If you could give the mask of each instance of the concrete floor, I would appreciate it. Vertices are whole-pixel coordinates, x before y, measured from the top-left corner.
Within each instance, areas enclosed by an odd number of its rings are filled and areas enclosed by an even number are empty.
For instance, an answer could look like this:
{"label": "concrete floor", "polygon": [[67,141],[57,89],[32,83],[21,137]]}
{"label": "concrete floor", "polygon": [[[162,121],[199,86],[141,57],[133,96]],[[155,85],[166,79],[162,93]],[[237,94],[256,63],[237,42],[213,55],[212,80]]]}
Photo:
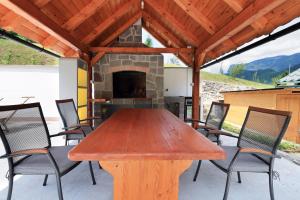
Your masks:
{"label": "concrete floor", "polygon": [[[100,200],[111,200],[113,191],[113,178],[106,172],[99,169],[97,163],[93,163],[97,183],[96,187],[92,185],[87,163],[84,162],[62,178],[63,193],[66,200],[79,200],[86,199],[91,200],[95,199]],[[209,200],[213,200],[222,199],[225,186],[226,174],[221,171],[208,161],[204,161],[201,167],[197,182],[193,182],[192,179],[197,165],[196,161],[180,178],[180,185],[179,200],[198,200],[202,199]],[[50,176],[46,187],[42,187],[43,176],[16,176],[13,192],[13,199],[20,200],[50,200],[57,199],[57,194],[55,176]],[[280,173],[280,180],[274,180],[275,196],[277,200],[285,199],[292,200],[300,200],[300,167],[292,162],[282,158],[275,161],[275,170]],[[267,174],[242,173],[242,184],[237,183],[237,177],[233,176],[229,197],[230,200],[258,200],[269,199],[268,178]],[[7,189],[7,181],[4,177],[7,170],[7,165],[6,160],[0,160],[0,200],[6,199]],[[225,145],[236,143],[227,138],[222,138]],[[62,139],[58,139],[53,143],[58,144],[62,144]],[[0,154],[4,152],[0,145]]]}

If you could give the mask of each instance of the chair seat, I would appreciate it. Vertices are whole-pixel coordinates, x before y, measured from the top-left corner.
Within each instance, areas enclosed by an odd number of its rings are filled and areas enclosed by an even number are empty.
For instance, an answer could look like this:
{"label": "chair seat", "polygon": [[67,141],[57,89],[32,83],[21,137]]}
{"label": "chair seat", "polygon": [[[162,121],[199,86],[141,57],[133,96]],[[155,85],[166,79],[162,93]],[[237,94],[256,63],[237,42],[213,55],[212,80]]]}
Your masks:
{"label": "chair seat", "polygon": [[213,142],[217,142],[217,136],[213,134],[209,134],[208,137],[207,137],[208,131],[204,129],[198,128],[200,129],[197,129],[198,132],[202,134],[210,140]]}
{"label": "chair seat", "polygon": [[[22,161],[14,168],[14,172],[17,174],[54,174],[55,170],[47,155],[43,155],[39,154],[41,155],[33,155],[28,157]],[[57,164],[59,169],[59,172],[62,174],[75,165],[79,163],[79,162],[70,161],[68,158],[68,152],[75,146],[56,146],[58,147],[53,147],[49,148],[49,150]]]}
{"label": "chair seat", "polygon": [[[239,156],[236,161],[234,167],[233,165],[232,171],[251,172],[268,172],[269,170],[269,165],[268,165],[264,162],[255,156],[251,154],[245,153],[240,153]],[[226,156],[226,160],[217,160],[211,161],[211,162],[227,171],[229,170],[229,166],[234,157],[238,150],[238,147],[232,146],[221,146],[225,152],[227,157]]]}

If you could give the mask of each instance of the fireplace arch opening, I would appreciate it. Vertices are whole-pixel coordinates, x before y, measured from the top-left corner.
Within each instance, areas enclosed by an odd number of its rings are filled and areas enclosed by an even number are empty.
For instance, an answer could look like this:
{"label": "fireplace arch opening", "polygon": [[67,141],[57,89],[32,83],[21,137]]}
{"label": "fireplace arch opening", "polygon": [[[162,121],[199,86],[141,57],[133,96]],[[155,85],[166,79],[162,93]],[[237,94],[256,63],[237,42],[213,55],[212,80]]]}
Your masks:
{"label": "fireplace arch opening", "polygon": [[113,72],[113,98],[146,98],[146,74],[145,72],[133,71],[121,71],[117,72]]}

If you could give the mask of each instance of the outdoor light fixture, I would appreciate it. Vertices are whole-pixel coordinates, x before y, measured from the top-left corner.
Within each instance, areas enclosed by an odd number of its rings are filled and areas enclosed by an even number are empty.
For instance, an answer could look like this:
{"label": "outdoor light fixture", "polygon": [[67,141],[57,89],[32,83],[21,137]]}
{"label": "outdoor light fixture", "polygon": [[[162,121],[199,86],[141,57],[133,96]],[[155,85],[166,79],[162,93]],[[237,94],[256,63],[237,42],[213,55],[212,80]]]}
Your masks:
{"label": "outdoor light fixture", "polygon": [[144,2],[145,1],[141,0],[141,7],[142,11],[144,8]]}

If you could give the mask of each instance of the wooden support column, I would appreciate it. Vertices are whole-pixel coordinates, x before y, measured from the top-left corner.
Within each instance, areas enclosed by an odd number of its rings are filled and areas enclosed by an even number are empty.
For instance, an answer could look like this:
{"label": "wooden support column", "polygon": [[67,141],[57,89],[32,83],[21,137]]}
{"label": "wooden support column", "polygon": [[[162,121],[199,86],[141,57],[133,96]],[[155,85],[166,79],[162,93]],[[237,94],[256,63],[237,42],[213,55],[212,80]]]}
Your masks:
{"label": "wooden support column", "polygon": [[[205,53],[203,53],[199,54],[195,53],[194,57],[193,70],[193,80],[192,99],[192,119],[196,120],[200,120],[200,115],[199,111],[200,105],[199,106],[200,94],[200,66],[203,64],[205,56]],[[192,125],[195,128],[197,128],[198,124],[197,122],[193,122]],[[196,52],[198,51],[194,51]]]}

